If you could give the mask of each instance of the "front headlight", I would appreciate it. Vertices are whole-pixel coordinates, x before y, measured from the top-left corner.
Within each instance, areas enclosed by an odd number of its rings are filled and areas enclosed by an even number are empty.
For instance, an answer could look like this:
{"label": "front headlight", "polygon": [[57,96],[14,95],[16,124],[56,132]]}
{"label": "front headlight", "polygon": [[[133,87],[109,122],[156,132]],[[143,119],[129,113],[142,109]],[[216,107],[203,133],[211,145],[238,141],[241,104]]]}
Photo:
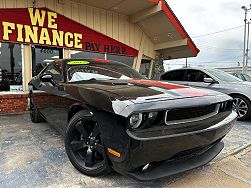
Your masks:
{"label": "front headlight", "polygon": [[158,112],[146,112],[142,113],[134,113],[130,116],[129,120],[129,124],[131,129],[137,129],[146,128],[154,124],[157,118],[158,114]]}
{"label": "front headlight", "polygon": [[131,128],[136,129],[141,125],[143,118],[143,117],[142,113],[136,113],[132,114],[129,120],[129,121]]}

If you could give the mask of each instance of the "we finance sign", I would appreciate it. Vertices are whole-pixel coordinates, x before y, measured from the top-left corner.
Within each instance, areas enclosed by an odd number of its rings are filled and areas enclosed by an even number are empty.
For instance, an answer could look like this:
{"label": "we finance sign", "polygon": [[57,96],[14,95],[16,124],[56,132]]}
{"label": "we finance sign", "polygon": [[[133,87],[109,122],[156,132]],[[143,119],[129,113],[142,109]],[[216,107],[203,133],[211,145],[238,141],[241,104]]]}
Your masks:
{"label": "we finance sign", "polygon": [[62,15],[52,11],[46,8],[19,8],[13,9],[0,9],[0,41],[5,42],[9,42],[29,44],[41,45],[58,47],[97,52],[129,56],[137,56],[139,51],[126,45],[105,35],[93,30],[70,19]]}

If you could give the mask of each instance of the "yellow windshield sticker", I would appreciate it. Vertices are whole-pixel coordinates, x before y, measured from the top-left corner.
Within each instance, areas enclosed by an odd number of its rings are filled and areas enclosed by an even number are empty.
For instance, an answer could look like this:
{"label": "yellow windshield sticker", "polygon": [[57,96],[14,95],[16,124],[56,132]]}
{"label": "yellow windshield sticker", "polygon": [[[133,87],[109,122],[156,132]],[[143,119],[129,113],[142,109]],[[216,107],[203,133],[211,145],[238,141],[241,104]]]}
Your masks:
{"label": "yellow windshield sticker", "polygon": [[66,64],[71,65],[81,65],[90,64],[90,62],[86,61],[70,61]]}

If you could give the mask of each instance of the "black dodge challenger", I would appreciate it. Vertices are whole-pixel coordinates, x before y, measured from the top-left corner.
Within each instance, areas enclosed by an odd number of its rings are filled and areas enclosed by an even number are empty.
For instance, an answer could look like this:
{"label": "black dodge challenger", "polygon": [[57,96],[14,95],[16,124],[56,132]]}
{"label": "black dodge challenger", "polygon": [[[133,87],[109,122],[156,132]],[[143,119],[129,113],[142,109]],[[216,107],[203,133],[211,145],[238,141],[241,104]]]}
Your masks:
{"label": "black dodge challenger", "polygon": [[[223,148],[222,139],[234,125],[237,115],[232,109],[232,98],[224,94],[209,90],[195,89],[184,86],[148,80],[136,71],[124,64],[107,60],[95,59],[64,59],[55,61],[49,64],[36,76],[29,83],[34,87],[30,92],[30,115],[33,122],[47,121],[65,137],[65,146],[67,154],[74,167],[81,172],[90,176],[98,176],[106,174],[112,169],[122,174],[141,180],[150,180],[176,174],[206,164],[216,156]],[[38,93],[35,89],[43,91]]]}

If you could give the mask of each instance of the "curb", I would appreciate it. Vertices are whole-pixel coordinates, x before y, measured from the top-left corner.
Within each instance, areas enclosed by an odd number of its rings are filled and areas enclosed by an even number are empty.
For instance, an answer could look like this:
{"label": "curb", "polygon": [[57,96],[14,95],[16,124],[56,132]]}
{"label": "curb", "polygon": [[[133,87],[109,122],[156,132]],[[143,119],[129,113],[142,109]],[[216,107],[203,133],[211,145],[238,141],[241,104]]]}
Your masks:
{"label": "curb", "polygon": [[225,157],[229,157],[237,154],[241,152],[246,149],[246,148],[251,147],[251,143],[248,143],[247,145],[240,147],[242,148],[237,149],[230,154]]}
{"label": "curb", "polygon": [[10,116],[17,115],[28,114],[29,112],[29,110],[25,111],[17,112],[0,112],[0,116],[5,116],[12,115]]}
{"label": "curb", "polygon": [[241,152],[246,149],[246,148],[251,147],[251,143],[249,143],[235,150],[229,154],[225,156],[224,156],[221,158],[215,160],[210,163],[213,164],[219,161],[223,160],[227,158],[235,155]]}

